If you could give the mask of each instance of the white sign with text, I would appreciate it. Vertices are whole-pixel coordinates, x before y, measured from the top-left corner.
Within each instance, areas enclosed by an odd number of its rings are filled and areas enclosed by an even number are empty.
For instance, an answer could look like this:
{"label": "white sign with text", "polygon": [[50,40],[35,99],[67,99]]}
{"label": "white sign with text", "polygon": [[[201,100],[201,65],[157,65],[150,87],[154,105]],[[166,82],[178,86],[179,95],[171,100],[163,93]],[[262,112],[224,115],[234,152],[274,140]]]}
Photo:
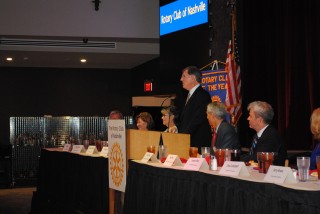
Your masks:
{"label": "white sign with text", "polygon": [[198,171],[201,170],[209,170],[209,166],[205,159],[206,158],[189,158],[187,162],[184,166],[183,169],[188,170]]}
{"label": "white sign with text", "polygon": [[267,173],[265,177],[264,176],[264,181],[268,182],[277,183],[297,183],[296,179],[295,179],[291,168],[290,167],[286,167],[271,165],[269,168]]}
{"label": "white sign with text", "polygon": [[146,163],[150,161],[151,162],[159,162],[159,161],[155,155],[155,154],[150,152],[146,152],[146,153],[142,159],[141,161],[142,163]]}
{"label": "white sign with text", "polygon": [[65,151],[69,152],[71,149],[71,144],[65,144],[63,148],[63,151]]}
{"label": "white sign with text", "polygon": [[101,151],[100,154],[100,155],[104,157],[108,157],[108,146],[104,146]]}
{"label": "white sign with text", "polygon": [[94,154],[98,154],[98,150],[97,150],[96,146],[91,145],[93,146],[89,146],[86,152],[86,154],[90,155]]}
{"label": "white sign with text", "polygon": [[182,163],[178,155],[175,155],[169,154],[166,159],[163,165],[166,166],[182,166]]}
{"label": "white sign with text", "polygon": [[235,176],[243,176],[247,177],[250,176],[250,175],[244,163],[245,162],[235,161],[225,161],[224,164],[219,172],[220,175]]}
{"label": "white sign with text", "polygon": [[83,145],[73,145],[71,152],[74,153],[78,154],[82,153],[86,153],[84,152],[86,151]]}

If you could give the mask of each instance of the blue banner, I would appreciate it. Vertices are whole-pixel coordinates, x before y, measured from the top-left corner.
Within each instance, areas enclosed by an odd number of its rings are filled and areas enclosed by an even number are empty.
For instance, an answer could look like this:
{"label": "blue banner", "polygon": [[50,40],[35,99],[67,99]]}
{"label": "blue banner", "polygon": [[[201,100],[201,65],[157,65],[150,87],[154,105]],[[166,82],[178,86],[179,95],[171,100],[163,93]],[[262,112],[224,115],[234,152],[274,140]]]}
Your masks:
{"label": "blue banner", "polygon": [[[211,101],[214,102],[218,102],[225,103],[228,85],[227,84],[227,72],[223,69],[219,70],[212,70],[202,71],[202,81],[201,85],[204,89],[208,91],[211,97]],[[226,121],[230,123],[231,122],[231,118],[229,114],[227,114],[226,119]]]}
{"label": "blue banner", "polygon": [[160,7],[160,36],[180,30],[198,25],[208,22],[208,0],[179,0]]}
{"label": "blue banner", "polygon": [[224,103],[226,98],[227,90],[227,72],[223,69],[219,70],[212,70],[202,71],[202,84],[201,84],[204,89],[208,91],[211,97],[212,102],[216,102],[215,101]]}

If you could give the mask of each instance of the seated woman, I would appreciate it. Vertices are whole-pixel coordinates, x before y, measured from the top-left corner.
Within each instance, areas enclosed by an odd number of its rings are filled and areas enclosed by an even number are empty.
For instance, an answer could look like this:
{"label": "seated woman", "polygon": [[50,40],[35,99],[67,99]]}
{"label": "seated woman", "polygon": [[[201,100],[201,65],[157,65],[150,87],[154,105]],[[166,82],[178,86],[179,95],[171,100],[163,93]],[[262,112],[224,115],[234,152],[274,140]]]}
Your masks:
{"label": "seated woman", "polygon": [[163,132],[178,133],[178,130],[176,126],[175,121],[177,117],[177,111],[175,107],[173,106],[168,106],[170,107],[165,107],[161,110],[162,116],[163,125],[164,125],[168,128]]}
{"label": "seated woman", "polygon": [[144,131],[152,130],[154,126],[154,122],[152,117],[150,113],[146,112],[141,112],[140,114],[136,116],[137,129],[138,128],[140,130],[146,130]]}
{"label": "seated woman", "polygon": [[320,136],[320,108],[318,108],[314,110],[311,116],[310,123],[310,128],[314,138],[318,142],[315,147],[311,154],[310,167],[311,170],[316,169],[316,156],[320,156],[320,142],[319,144]]}

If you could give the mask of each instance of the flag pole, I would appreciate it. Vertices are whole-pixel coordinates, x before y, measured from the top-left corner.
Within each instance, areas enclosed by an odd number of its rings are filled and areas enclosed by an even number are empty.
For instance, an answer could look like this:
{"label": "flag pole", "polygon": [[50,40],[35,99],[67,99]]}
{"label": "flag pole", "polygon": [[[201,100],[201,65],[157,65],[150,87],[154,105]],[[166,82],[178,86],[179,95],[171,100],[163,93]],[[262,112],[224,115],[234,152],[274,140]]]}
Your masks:
{"label": "flag pole", "polygon": [[202,70],[209,66],[217,63],[222,64],[226,65],[225,64],[227,63],[221,61],[215,60],[213,60],[213,61],[209,63],[201,68],[199,69]]}

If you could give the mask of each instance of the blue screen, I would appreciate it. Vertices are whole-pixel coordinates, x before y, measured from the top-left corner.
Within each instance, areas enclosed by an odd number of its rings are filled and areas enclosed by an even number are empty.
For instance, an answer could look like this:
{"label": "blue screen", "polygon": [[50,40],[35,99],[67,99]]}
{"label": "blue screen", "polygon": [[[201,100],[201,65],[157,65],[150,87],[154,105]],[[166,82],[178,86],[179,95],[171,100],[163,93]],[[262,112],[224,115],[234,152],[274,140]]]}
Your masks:
{"label": "blue screen", "polygon": [[160,7],[160,36],[167,34],[187,28],[191,27],[208,22],[208,0],[179,0]]}

